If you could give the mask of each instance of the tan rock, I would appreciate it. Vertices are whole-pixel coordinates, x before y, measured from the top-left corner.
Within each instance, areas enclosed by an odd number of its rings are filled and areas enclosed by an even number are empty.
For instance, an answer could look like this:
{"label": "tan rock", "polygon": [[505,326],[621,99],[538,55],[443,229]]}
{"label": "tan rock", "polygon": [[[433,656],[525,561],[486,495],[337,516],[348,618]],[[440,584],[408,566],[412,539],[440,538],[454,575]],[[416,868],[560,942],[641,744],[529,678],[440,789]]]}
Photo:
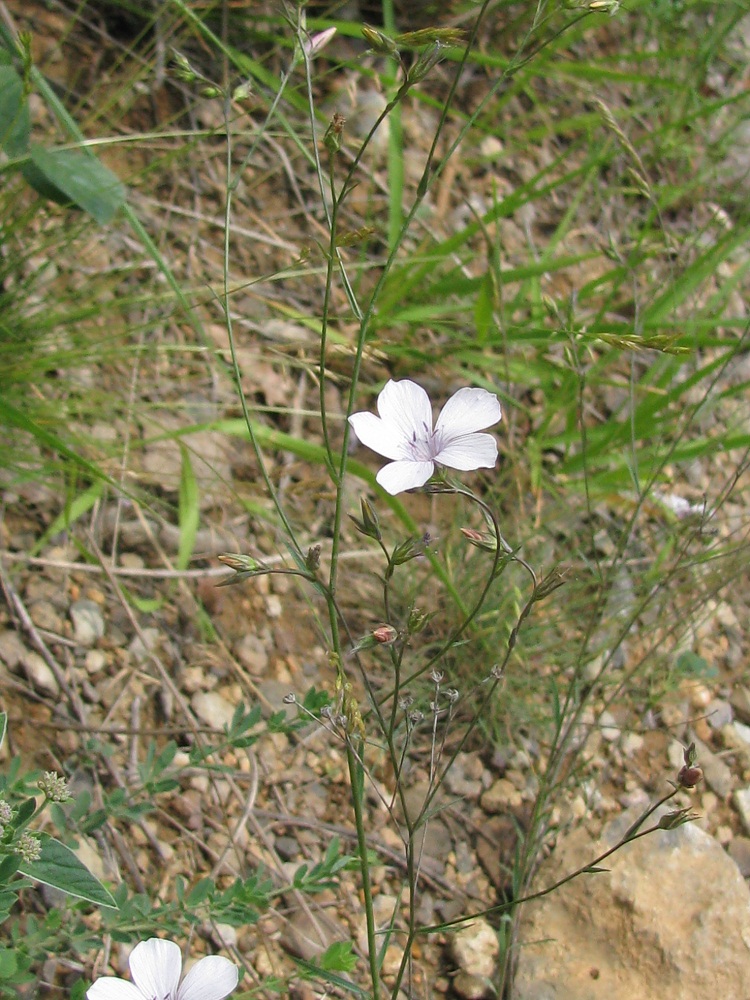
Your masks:
{"label": "tan rock", "polygon": [[[605,863],[611,871],[582,876],[542,900],[527,905],[522,912],[519,959],[514,996],[521,1000],[544,997],[550,1000],[665,1000],[692,1000],[700,996],[745,997],[750,979],[750,892],[736,865],[717,841],[692,823],[674,830],[656,832],[626,846]],[[558,848],[536,883],[540,889],[583,864],[614,844],[635,816],[627,814],[611,824],[609,835],[596,844],[580,829]]]}

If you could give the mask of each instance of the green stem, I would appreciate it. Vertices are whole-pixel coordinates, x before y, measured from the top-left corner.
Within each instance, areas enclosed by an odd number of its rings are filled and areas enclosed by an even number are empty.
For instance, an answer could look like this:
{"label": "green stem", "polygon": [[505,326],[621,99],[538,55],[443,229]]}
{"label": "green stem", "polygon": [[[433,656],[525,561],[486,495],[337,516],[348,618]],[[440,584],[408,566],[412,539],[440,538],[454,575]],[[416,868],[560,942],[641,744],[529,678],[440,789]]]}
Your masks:
{"label": "green stem", "polygon": [[357,838],[358,854],[363,891],[370,975],[372,986],[372,1000],[380,1000],[380,971],[378,965],[378,955],[377,938],[373,906],[367,838],[364,822],[363,797],[362,793],[364,769],[348,738],[346,744],[347,761],[352,792],[352,800]]}

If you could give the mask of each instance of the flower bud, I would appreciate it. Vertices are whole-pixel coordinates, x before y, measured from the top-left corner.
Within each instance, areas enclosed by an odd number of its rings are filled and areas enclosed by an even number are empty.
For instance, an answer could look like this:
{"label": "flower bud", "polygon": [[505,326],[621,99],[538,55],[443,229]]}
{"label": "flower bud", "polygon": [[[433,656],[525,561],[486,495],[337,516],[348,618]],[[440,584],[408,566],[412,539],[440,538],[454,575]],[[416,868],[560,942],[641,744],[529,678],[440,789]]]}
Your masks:
{"label": "flower bud", "polygon": [[344,116],[337,112],[333,116],[324,136],[324,143],[326,148],[331,155],[339,152],[342,142],[341,138],[346,120]]}
{"label": "flower bud", "polygon": [[236,87],[232,93],[232,101],[239,102],[246,100],[250,95],[252,91],[252,85],[251,81],[246,81]]}
{"label": "flower bud", "polygon": [[40,839],[27,831],[24,831],[19,838],[15,846],[15,851],[21,858],[23,862],[27,864],[37,861],[41,858],[42,848]]}
{"label": "flower bud", "polygon": [[692,789],[699,783],[703,776],[702,770],[700,767],[684,765],[678,773],[677,781],[680,786],[687,789]]}
{"label": "flower bud", "polygon": [[335,26],[322,31],[308,37],[303,44],[305,55],[309,58],[314,58],[328,43],[338,30]]}
{"label": "flower bud", "polygon": [[320,557],[321,547],[319,544],[310,547],[308,550],[305,561],[306,568],[313,574],[319,568],[320,562]]}
{"label": "flower bud", "polygon": [[368,25],[362,25],[362,35],[375,53],[398,58],[399,52],[397,45],[391,38],[382,32]]}
{"label": "flower bud", "polygon": [[39,788],[49,801],[58,802],[62,802],[66,801],[71,797],[67,787],[67,783],[65,777],[59,775],[54,772],[49,771],[44,773],[37,783]]}
{"label": "flower bud", "polygon": [[489,532],[481,532],[474,529],[462,527],[460,530],[469,543],[480,549],[493,553],[497,550],[497,541]]}
{"label": "flower bud", "polygon": [[380,541],[382,536],[380,531],[378,518],[375,510],[372,505],[366,498],[361,497],[361,509],[362,517],[361,521],[349,514],[350,518],[361,533],[376,540]]}
{"label": "flower bud", "polygon": [[221,554],[217,556],[218,560],[229,568],[239,572],[253,572],[261,568],[257,560],[249,556],[240,554]]}
{"label": "flower bud", "polygon": [[398,637],[398,631],[391,625],[384,624],[373,630],[372,635],[376,642],[377,643],[383,645],[390,645],[394,643]]}

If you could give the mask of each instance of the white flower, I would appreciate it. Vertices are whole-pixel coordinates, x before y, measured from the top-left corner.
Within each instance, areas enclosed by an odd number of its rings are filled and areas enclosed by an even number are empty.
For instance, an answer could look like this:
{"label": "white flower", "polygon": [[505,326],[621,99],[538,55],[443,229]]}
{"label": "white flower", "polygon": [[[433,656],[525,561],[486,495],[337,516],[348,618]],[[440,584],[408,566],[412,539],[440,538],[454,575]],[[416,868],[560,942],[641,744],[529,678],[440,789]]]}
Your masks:
{"label": "white flower", "polygon": [[222,1000],[236,987],[238,980],[238,968],[227,959],[219,956],[206,956],[194,964],[180,984],[182,959],[179,947],[174,942],[153,938],[138,944],[132,951],[129,961],[132,983],[116,977],[99,978],[86,993],[88,1000]]}
{"label": "white flower", "polygon": [[464,388],[455,393],[444,406],[433,429],[431,403],[425,390],[410,380],[396,381],[390,380],[379,395],[377,404],[379,416],[366,412],[353,413],[348,420],[358,439],[369,448],[393,461],[383,467],[376,478],[381,487],[392,495],[424,485],[433,474],[436,464],[464,471],[480,468],[493,468],[497,459],[497,443],[490,434],[475,433],[501,420],[501,408],[496,396],[481,388]]}

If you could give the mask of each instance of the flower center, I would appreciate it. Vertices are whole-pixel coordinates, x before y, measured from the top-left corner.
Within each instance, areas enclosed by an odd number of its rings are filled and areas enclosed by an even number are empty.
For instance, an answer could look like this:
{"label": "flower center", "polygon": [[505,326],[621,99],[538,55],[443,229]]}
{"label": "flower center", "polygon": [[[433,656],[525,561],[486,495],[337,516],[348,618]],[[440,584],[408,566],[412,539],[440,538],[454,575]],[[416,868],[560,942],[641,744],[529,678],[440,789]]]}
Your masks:
{"label": "flower center", "polygon": [[412,432],[411,438],[407,444],[408,458],[413,461],[420,462],[431,462],[440,451],[442,435],[439,435],[437,431],[433,431],[427,424],[423,424],[421,430]]}

